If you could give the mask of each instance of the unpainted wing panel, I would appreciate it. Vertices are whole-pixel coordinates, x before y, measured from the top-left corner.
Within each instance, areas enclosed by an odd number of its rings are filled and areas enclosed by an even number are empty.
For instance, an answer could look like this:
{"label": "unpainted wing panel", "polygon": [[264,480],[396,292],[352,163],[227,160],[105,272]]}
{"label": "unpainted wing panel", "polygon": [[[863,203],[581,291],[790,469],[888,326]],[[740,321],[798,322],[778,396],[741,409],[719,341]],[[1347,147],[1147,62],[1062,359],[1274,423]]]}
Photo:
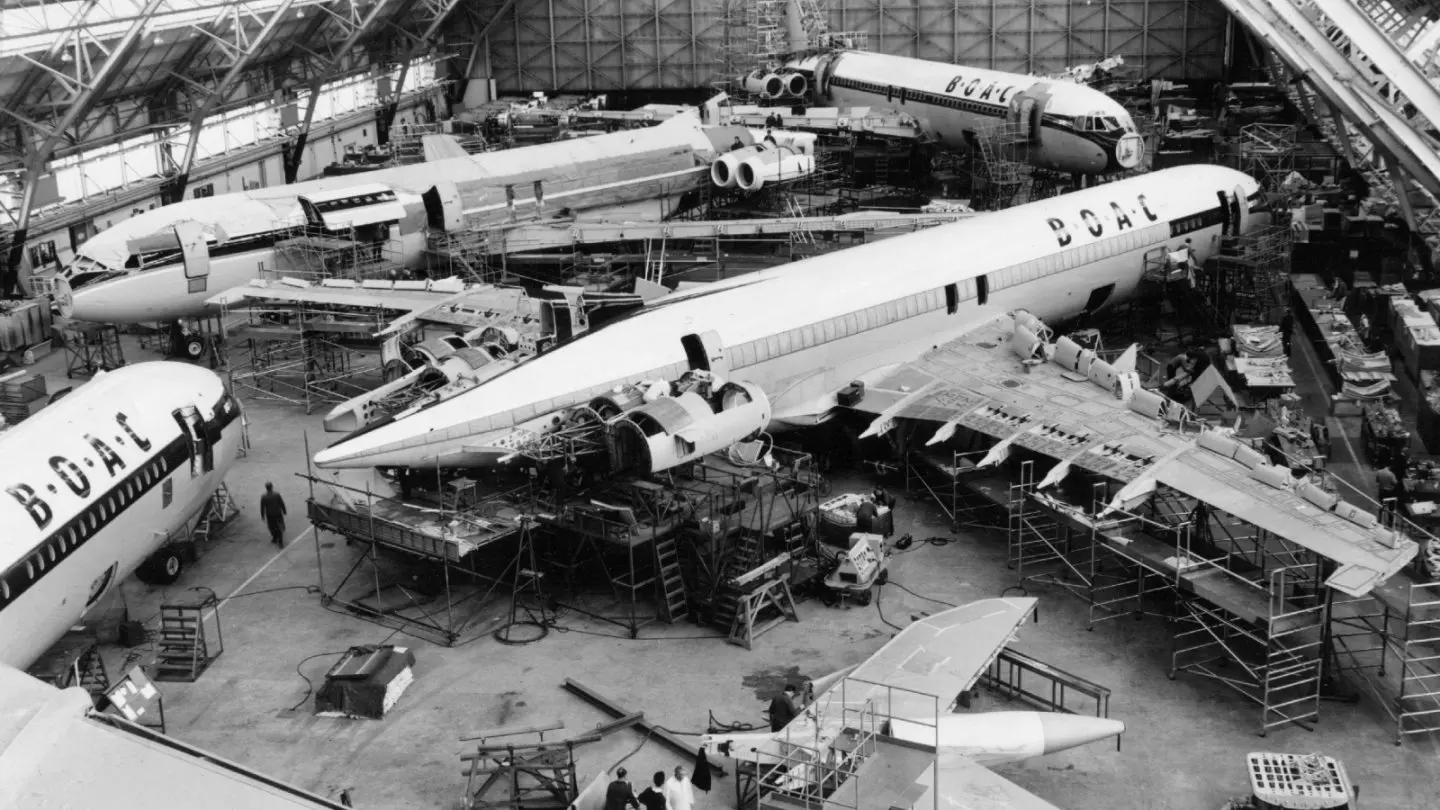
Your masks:
{"label": "unpainted wing panel", "polygon": [[941,752],[939,756],[939,772],[940,794],[937,805],[933,792],[928,790],[911,806],[911,810],[930,810],[937,807],[941,810],[1060,810],[1055,806],[961,754]]}
{"label": "unpainted wing panel", "polygon": [[1128,402],[1117,396],[1114,368],[1075,354],[1069,368],[1060,366],[1054,347],[1028,361],[1020,352],[1028,347],[1012,316],[1000,312],[958,338],[909,363],[888,367],[865,379],[865,396],[852,408],[877,415],[867,433],[884,433],[899,417],[941,423],[931,441],[943,441],[960,426],[1135,487],[1137,493],[1157,481],[1340,564],[1328,584],[1345,593],[1360,597],[1400,570],[1419,550],[1415,542],[1375,524],[1371,514],[1359,514],[1353,519],[1315,505],[1290,486],[1286,470],[1281,486],[1271,486],[1251,468],[1252,461],[1220,454],[1197,444],[1198,424],[1184,430],[1183,421],[1192,418],[1151,392],[1140,392]]}
{"label": "unpainted wing panel", "polygon": [[933,723],[937,713],[944,713],[959,694],[972,687],[1026,620],[1034,614],[1037,598],[996,598],[977,601],[927,617],[910,625],[846,677],[817,697],[810,710],[794,719],[784,730],[786,741],[819,748],[817,741],[833,740],[842,728],[868,722],[859,718],[862,710],[869,711],[881,721],[889,717],[908,719],[916,723]]}

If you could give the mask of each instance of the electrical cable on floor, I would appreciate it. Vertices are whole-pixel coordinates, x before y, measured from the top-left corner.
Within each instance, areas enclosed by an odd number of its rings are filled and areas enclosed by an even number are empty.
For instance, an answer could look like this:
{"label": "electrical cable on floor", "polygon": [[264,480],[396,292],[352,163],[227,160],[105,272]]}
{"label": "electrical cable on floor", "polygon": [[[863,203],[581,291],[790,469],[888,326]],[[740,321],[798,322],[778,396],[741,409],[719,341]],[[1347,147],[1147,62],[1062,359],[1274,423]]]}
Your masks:
{"label": "electrical cable on floor", "polygon": [[606,773],[613,773],[619,766],[639,752],[650,740],[656,730],[661,727],[656,726],[651,726],[647,731],[644,737],[637,746],[610,766]]}
{"label": "electrical cable on floor", "polygon": [[876,606],[878,615],[885,624],[898,631],[903,631],[903,628],[889,621],[884,615],[881,605],[881,597],[883,590],[883,585],[875,584],[875,595],[874,602]]}
{"label": "electrical cable on floor", "polygon": [[710,731],[706,733],[726,732],[735,733],[754,731],[763,728],[764,724],[750,723],[746,723],[742,721],[737,721],[729,723],[721,723],[715,716],[712,709],[708,713]]}
{"label": "electrical cable on floor", "polygon": [[263,594],[291,590],[304,590],[308,593],[319,594],[320,590],[317,586],[309,585],[303,586],[298,585],[294,586],[283,586],[259,590],[233,594],[224,601]]}
{"label": "electrical cable on floor", "polygon": [[949,602],[924,595],[916,592],[895,581],[891,580],[888,584],[892,584],[910,594],[922,599],[944,605],[953,608],[958,606]]}
{"label": "electrical cable on floor", "polygon": [[325,652],[314,654],[303,659],[297,664],[295,670],[305,681],[307,685],[306,694],[295,704],[285,710],[292,712],[297,710],[307,702],[314,693],[314,683],[303,673],[302,668],[304,664],[314,659],[332,655],[343,655],[349,652],[348,647],[346,650]]}

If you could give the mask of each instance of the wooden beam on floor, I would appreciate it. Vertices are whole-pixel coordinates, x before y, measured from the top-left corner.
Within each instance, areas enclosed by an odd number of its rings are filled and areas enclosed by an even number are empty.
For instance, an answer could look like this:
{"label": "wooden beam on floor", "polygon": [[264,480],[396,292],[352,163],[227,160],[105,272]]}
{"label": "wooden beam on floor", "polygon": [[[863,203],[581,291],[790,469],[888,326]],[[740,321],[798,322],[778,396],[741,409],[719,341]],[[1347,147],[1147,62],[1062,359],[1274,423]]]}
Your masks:
{"label": "wooden beam on floor", "polygon": [[[570,678],[566,678],[562,687],[616,718],[627,718],[631,715],[617,702],[593,689]],[[699,744],[688,743],[675,734],[663,729],[644,719],[642,714],[635,719],[634,725],[652,735],[675,752],[693,761]],[[709,764],[713,776],[725,776],[726,772],[723,767],[710,760]]]}

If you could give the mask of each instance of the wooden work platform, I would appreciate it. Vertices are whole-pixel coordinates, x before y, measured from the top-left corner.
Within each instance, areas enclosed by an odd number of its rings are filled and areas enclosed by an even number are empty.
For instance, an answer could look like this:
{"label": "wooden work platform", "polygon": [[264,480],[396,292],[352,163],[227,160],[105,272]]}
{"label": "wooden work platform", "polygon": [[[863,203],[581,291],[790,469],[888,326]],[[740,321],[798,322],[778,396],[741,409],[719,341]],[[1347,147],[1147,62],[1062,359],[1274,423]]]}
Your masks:
{"label": "wooden work platform", "polygon": [[308,502],[310,519],[317,525],[352,539],[400,548],[420,555],[452,561],[458,561],[478,549],[513,536],[519,531],[521,514],[517,507],[502,508],[498,513],[482,517],[461,512],[444,514],[436,510],[412,506],[403,502],[375,499],[368,505],[353,505],[337,501],[327,504],[314,500]]}

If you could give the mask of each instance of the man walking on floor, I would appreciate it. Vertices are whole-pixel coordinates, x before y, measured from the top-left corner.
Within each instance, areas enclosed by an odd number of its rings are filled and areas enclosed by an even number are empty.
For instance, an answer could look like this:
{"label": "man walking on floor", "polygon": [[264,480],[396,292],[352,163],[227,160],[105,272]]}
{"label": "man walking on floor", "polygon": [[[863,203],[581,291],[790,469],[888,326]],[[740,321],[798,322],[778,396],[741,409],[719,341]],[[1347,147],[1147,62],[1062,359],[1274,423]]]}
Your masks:
{"label": "man walking on floor", "polygon": [[284,547],[283,536],[285,525],[286,506],[281,496],[273,489],[273,483],[267,482],[265,486],[266,491],[260,502],[260,513],[271,534],[272,542],[278,546]]}
{"label": "man walking on floor", "polygon": [[627,773],[626,769],[622,767],[617,770],[616,779],[607,786],[606,796],[604,804],[604,810],[626,810],[627,806],[640,810],[640,805],[633,792],[633,788],[626,779]]}
{"label": "man walking on floor", "polygon": [[690,782],[686,780],[686,773],[683,767],[677,766],[674,770],[674,776],[664,784],[664,792],[669,810],[692,810],[694,803],[694,794]]}
{"label": "man walking on floor", "polygon": [[653,784],[640,793],[638,797],[639,802],[647,810],[666,810],[667,806],[663,791],[665,780],[665,771],[656,771],[652,777]]}

